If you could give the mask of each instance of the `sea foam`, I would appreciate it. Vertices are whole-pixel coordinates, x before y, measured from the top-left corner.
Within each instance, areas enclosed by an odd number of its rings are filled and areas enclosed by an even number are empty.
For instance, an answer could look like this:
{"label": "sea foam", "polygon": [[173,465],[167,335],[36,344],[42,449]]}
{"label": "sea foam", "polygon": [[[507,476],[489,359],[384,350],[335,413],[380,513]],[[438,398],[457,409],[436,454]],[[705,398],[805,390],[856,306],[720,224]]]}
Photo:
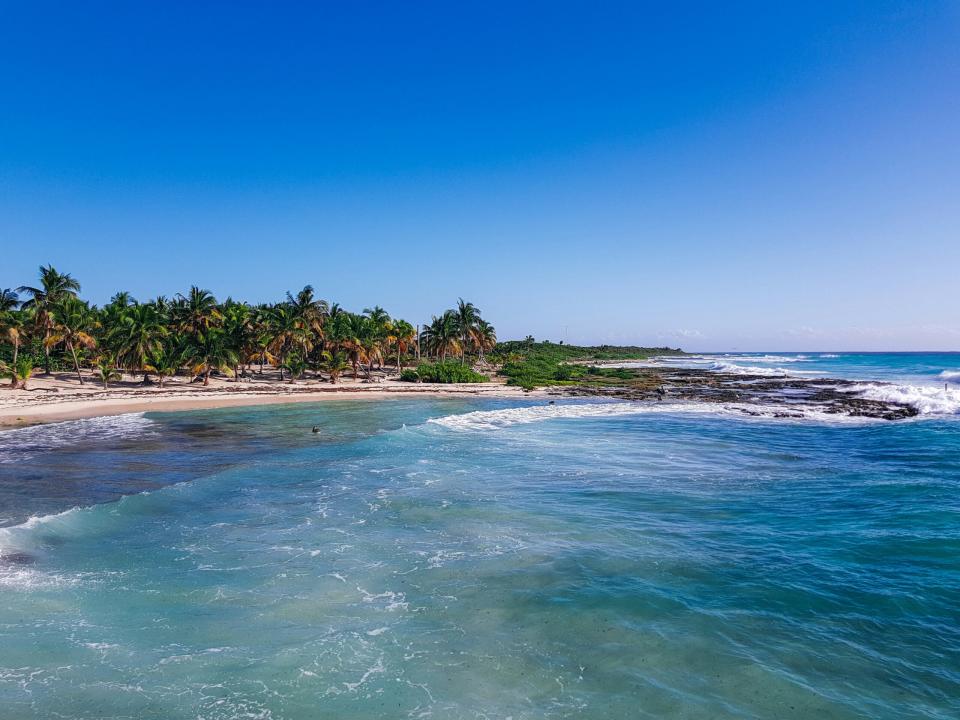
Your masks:
{"label": "sea foam", "polygon": [[607,403],[586,403],[530,406],[487,411],[480,411],[429,419],[428,423],[460,431],[496,430],[517,425],[560,419],[600,418],[648,414],[684,414],[721,415],[746,419],[788,419],[862,423],[865,419],[824,412],[818,408],[800,404],[782,405],[765,405],[749,403],[669,402],[611,402]]}
{"label": "sea foam", "polygon": [[904,404],[913,407],[922,415],[954,415],[960,413],[960,391],[934,386],[900,385],[889,384],[865,383],[854,386],[853,390],[866,399]]}
{"label": "sea foam", "polygon": [[0,433],[0,463],[11,463],[23,461],[32,457],[36,454],[71,445],[75,445],[93,440],[109,440],[141,436],[152,431],[154,422],[144,416],[144,412],[119,415],[73,420],[8,430]]}

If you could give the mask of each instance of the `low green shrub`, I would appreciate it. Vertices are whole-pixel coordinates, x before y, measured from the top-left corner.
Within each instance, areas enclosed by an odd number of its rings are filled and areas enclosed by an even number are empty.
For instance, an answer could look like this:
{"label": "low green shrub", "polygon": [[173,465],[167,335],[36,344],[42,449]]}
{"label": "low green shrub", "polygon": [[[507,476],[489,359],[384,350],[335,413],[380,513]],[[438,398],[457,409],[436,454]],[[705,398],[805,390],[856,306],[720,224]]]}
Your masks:
{"label": "low green shrub", "polygon": [[480,383],[489,381],[487,377],[456,361],[420,364],[416,370],[410,369],[403,370],[400,379],[404,381],[414,382],[418,379],[423,382],[448,384],[453,383]]}

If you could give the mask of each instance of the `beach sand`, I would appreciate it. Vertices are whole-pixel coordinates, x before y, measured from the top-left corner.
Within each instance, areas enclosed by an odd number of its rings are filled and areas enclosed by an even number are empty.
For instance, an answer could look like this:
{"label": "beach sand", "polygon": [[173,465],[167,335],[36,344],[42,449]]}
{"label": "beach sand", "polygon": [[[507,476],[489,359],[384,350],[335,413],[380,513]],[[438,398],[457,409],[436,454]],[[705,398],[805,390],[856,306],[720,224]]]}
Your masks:
{"label": "beach sand", "polygon": [[47,376],[39,374],[30,379],[27,390],[12,390],[6,386],[0,386],[0,429],[90,417],[149,411],[174,411],[207,408],[309,402],[337,399],[369,399],[416,395],[475,395],[517,397],[526,395],[521,389],[495,381],[482,384],[419,384],[399,381],[388,376],[376,376],[373,380],[346,378],[336,385],[324,380],[308,379],[280,382],[276,371],[268,370],[261,375],[251,375],[237,382],[231,379],[212,378],[208,387],[181,377],[167,379],[161,389],[158,384],[142,385],[142,377],[126,376],[106,389],[89,376],[81,386],[75,373],[58,372]]}

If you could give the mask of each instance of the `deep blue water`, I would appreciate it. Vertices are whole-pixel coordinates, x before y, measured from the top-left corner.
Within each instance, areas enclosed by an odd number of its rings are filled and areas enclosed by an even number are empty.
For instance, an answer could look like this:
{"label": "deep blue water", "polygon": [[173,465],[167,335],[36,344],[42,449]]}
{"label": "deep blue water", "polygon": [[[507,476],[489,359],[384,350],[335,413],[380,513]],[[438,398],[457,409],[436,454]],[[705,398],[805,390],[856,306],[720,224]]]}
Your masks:
{"label": "deep blue water", "polygon": [[[0,718],[23,718],[799,718],[960,718],[960,420],[952,413],[930,413],[906,422],[745,419],[733,415],[577,401],[406,398],[128,416],[17,431],[0,436],[0,546],[21,562],[0,564]],[[908,383],[924,372],[892,372],[886,377]],[[933,361],[928,376],[950,369]]]}

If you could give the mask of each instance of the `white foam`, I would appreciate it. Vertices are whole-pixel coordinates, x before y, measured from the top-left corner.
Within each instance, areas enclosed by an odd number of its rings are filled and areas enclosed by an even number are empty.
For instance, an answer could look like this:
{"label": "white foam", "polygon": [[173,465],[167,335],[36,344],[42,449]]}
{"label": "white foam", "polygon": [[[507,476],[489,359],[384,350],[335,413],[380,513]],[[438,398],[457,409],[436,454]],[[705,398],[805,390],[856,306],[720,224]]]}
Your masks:
{"label": "white foam", "polygon": [[786,363],[805,362],[810,360],[806,355],[787,356],[766,354],[764,355],[730,355],[728,354],[723,356],[728,359],[764,363]]}
{"label": "white foam", "polygon": [[800,404],[782,405],[765,405],[749,403],[659,402],[625,401],[621,402],[539,405],[488,411],[480,411],[429,419],[428,423],[459,431],[497,430],[511,426],[560,419],[598,418],[648,414],[686,414],[719,415],[741,418],[813,420],[835,422],[863,422],[863,419],[825,412],[819,408]]}
{"label": "white foam", "polygon": [[880,401],[898,403],[914,407],[921,415],[954,415],[960,413],[960,390],[947,389],[936,386],[901,385],[887,384],[865,383],[854,386],[853,391],[857,392],[862,398]]}
{"label": "white foam", "polygon": [[22,548],[29,537],[28,532],[38,527],[66,517],[78,511],[80,507],[74,507],[62,512],[40,516],[32,516],[25,521],[17,525],[0,528],[0,555],[11,548],[17,543],[17,547]]}
{"label": "white foam", "polygon": [[945,382],[954,383],[960,383],[960,370],[943,370],[939,375]]}
{"label": "white foam", "polygon": [[76,445],[93,440],[100,440],[142,436],[150,432],[154,425],[153,421],[145,417],[143,413],[130,413],[119,415],[82,419],[14,429],[0,432],[0,463],[9,463],[20,462],[30,458],[37,454],[61,447]]}
{"label": "white foam", "polygon": [[60,513],[31,517],[18,525],[0,528],[0,587],[28,591],[64,587],[77,584],[78,579],[47,572],[34,567],[4,562],[3,556],[18,553],[34,554],[36,544],[33,537],[35,529],[63,520],[76,513],[80,508],[72,508]]}

